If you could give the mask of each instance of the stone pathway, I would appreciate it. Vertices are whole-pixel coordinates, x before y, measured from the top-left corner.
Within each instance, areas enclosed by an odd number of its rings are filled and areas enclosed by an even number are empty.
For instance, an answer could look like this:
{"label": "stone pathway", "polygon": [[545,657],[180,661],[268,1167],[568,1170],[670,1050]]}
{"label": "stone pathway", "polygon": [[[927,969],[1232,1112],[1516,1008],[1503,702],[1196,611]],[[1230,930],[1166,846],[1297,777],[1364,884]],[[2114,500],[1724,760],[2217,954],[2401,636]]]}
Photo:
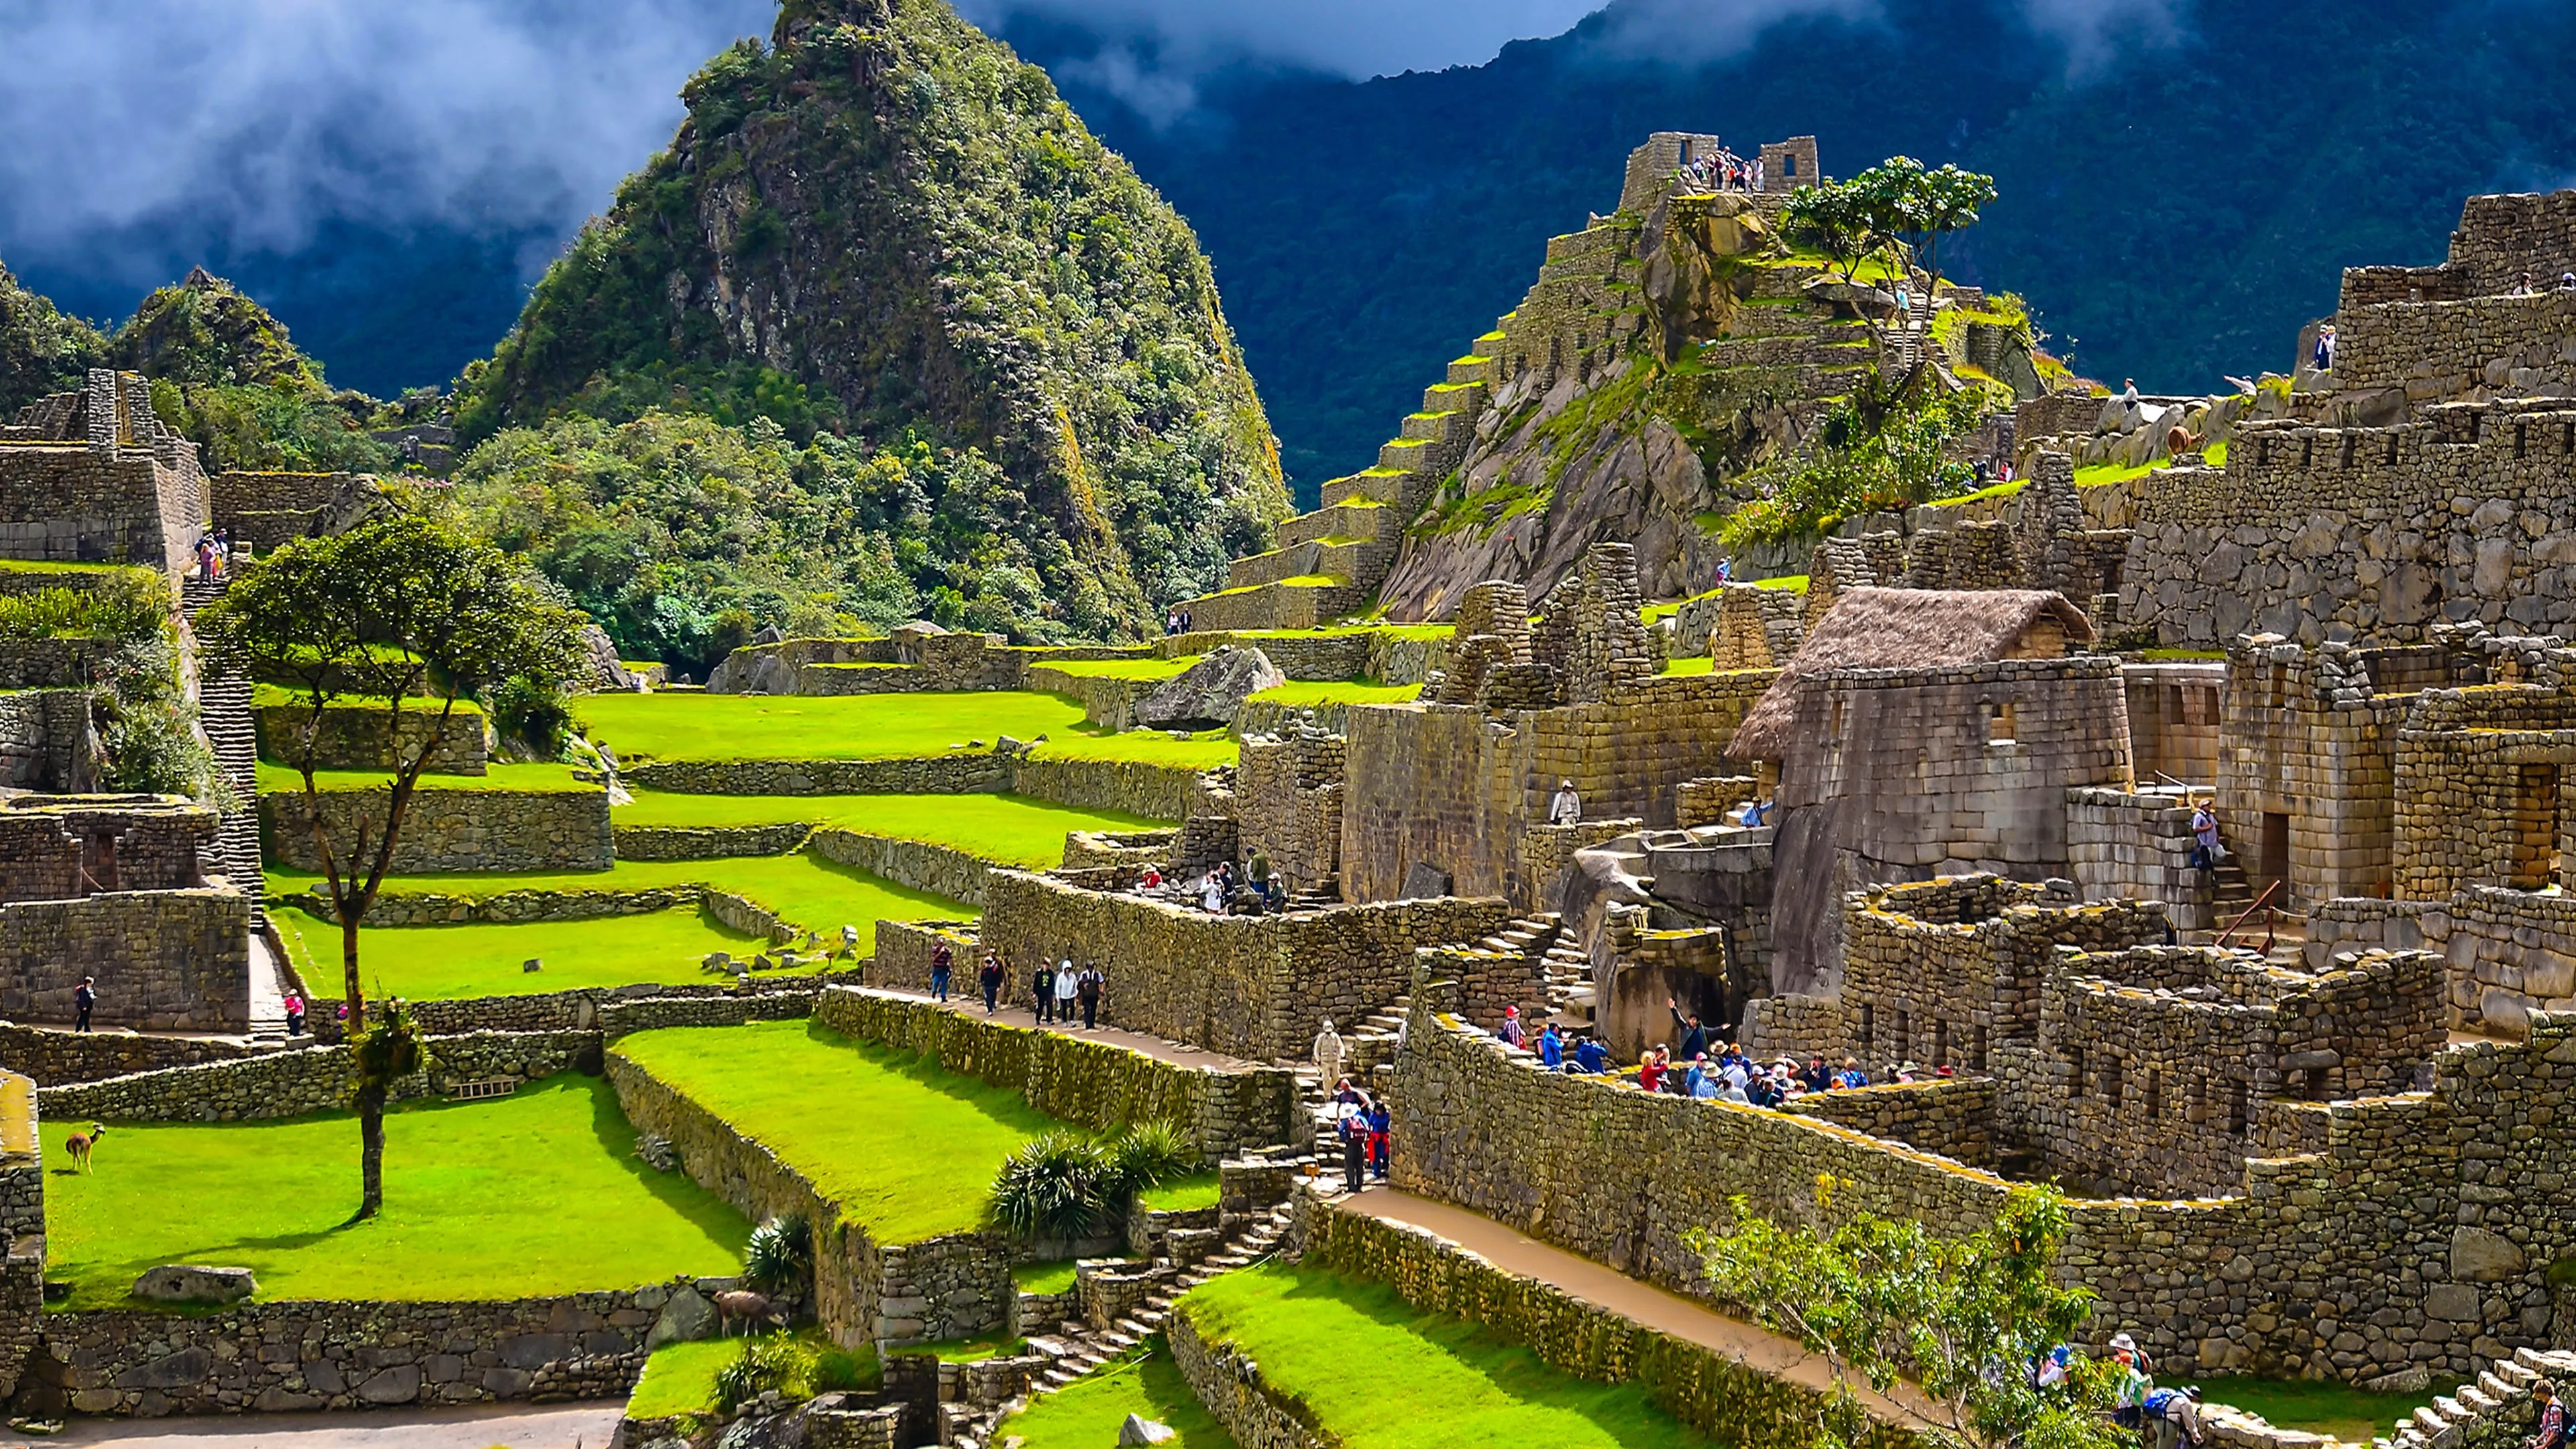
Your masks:
{"label": "stone pathway", "polygon": [[43,1445],[119,1446],[123,1449],[493,1449],[606,1449],[624,1410],[621,1402],[537,1406],[504,1405],[436,1411],[382,1411],[355,1413],[186,1416],[152,1420],[76,1419],[64,1434],[32,1441],[0,1430],[0,1446]]}
{"label": "stone pathway", "polygon": [[[1828,1366],[1796,1341],[1718,1313],[1705,1306],[1544,1243],[1480,1215],[1382,1186],[1371,1186],[1355,1196],[1343,1195],[1330,1200],[1334,1208],[1424,1229],[1480,1255],[1506,1271],[1544,1282],[1644,1326],[1706,1347],[1767,1374],[1821,1390],[1830,1390],[1833,1381]],[[1860,1397],[1878,1417],[1917,1416],[1927,1407],[1900,1388],[1893,1400],[1862,1389]]]}
{"label": "stone pathway", "polygon": [[[1043,1029],[1132,1049],[1157,1059],[1184,1067],[1224,1071],[1241,1071],[1261,1064],[1105,1025],[1086,1030],[1077,1025],[1067,1031],[1049,1022]],[[1023,1028],[1039,1026],[1030,1007],[1004,1004],[988,1019]],[[953,992],[945,1008],[957,1014],[985,1019],[980,997],[971,992],[962,996]],[[928,993],[873,987],[867,989],[884,995],[928,1002]]]}

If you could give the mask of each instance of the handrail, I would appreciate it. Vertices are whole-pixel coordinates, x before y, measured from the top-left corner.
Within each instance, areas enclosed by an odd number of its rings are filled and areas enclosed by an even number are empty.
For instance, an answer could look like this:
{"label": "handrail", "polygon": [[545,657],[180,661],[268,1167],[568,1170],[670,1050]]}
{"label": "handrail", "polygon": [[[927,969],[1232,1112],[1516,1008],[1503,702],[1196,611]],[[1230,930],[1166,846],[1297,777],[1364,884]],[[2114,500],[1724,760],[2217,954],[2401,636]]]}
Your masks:
{"label": "handrail", "polygon": [[2222,948],[2226,947],[2238,928],[2257,911],[2264,908],[2281,888],[2283,881],[2277,878],[2265,890],[2218,938],[2215,944]]}

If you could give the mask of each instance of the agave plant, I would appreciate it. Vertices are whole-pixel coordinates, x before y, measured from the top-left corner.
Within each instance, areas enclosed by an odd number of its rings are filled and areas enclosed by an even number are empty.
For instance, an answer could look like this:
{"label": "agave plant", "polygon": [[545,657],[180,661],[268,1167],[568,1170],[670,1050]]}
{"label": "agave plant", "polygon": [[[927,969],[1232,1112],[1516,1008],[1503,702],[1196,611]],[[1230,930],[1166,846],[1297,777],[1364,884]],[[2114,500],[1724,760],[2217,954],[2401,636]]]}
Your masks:
{"label": "agave plant", "polygon": [[808,1221],[801,1215],[792,1214],[766,1219],[751,1232],[744,1257],[744,1275],[755,1287],[773,1293],[800,1287],[812,1265],[812,1238]]}
{"label": "agave plant", "polygon": [[769,1390],[785,1387],[798,1364],[792,1342],[782,1335],[746,1339],[741,1355],[721,1368],[715,1378],[717,1407],[728,1415],[744,1403]]}
{"label": "agave plant", "polygon": [[1098,1143],[1072,1132],[1051,1132],[1023,1145],[1007,1158],[988,1194],[988,1210],[994,1223],[1021,1236],[1077,1238],[1095,1234],[1120,1205],[1108,1155]]}
{"label": "agave plant", "polygon": [[1186,1175],[1200,1167],[1202,1158],[1194,1145],[1176,1124],[1158,1119],[1126,1129],[1107,1149],[1114,1195],[1123,1200],[1143,1190]]}

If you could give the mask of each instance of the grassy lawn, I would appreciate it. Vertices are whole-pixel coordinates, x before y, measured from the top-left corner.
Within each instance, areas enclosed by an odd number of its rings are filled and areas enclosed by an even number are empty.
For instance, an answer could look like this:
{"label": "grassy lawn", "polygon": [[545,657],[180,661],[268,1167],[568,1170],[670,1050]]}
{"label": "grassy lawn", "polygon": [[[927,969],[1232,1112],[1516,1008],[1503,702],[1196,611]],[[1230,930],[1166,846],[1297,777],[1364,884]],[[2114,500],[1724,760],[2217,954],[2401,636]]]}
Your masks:
{"label": "grassy lawn", "polygon": [[[721,1338],[672,1343],[652,1351],[626,1410],[637,1419],[710,1414],[717,1408],[716,1376],[745,1353],[746,1337]],[[791,1399],[802,1400],[823,1392],[876,1387],[881,1379],[873,1347],[851,1354],[835,1347],[819,1328],[808,1327],[782,1340],[792,1347],[795,1366],[785,1390]],[[782,1341],[778,1335],[764,1335],[764,1341]]]}
{"label": "grassy lawn", "polygon": [[1670,659],[1660,672],[1665,676],[1705,675],[1713,672],[1713,656],[1702,655]]}
{"label": "grassy lawn", "polygon": [[1421,694],[1421,685],[1388,685],[1365,681],[1291,681],[1282,685],[1254,693],[1250,698],[1292,707],[1300,707],[1335,703],[1354,704],[1403,703],[1417,700]]}
{"label": "grassy lawn", "polygon": [[[764,940],[729,929],[694,906],[641,915],[576,921],[360,929],[360,958],[370,997],[397,995],[417,1001],[526,994],[651,982],[667,984],[716,980],[699,964],[708,953],[722,949],[741,959],[767,947]],[[338,926],[291,907],[272,913],[298,970],[318,995],[335,1000],[342,975]],[[542,971],[525,972],[522,963],[531,957],[543,960]]]}
{"label": "grassy lawn", "polygon": [[1068,676],[1160,681],[1175,677],[1200,661],[1199,655],[1184,655],[1168,659],[1147,658],[1088,661],[1056,661],[1036,666],[1056,670]]}
{"label": "grassy lawn", "polygon": [[626,1036],[612,1050],[646,1068],[796,1168],[880,1242],[900,1245],[980,1226],[985,1192],[1008,1153],[1040,1133],[1065,1125],[1028,1107],[1018,1094],[940,1070],[909,1054],[852,1041],[806,1021],[780,1021],[731,1027],[663,1029]]}
{"label": "grassy lawn", "polygon": [[593,741],[605,740],[626,760],[882,759],[942,756],[973,739],[991,743],[1004,733],[1025,741],[1046,733],[1040,758],[1127,760],[1202,768],[1234,762],[1237,750],[1220,729],[1184,741],[1156,732],[1109,733],[1086,726],[1083,706],[1060,695],[1021,691],[889,694],[836,697],[605,693],[579,697],[573,706]]}
{"label": "grassy lawn", "polygon": [[[385,1211],[367,1223],[344,1225],[358,1198],[359,1140],[353,1116],[341,1112],[279,1122],[224,1124],[120,1123],[100,1145],[92,1173],[50,1173],[46,1188],[48,1280],[73,1283],[72,1308],[117,1307],[142,1271],[169,1262],[252,1267],[262,1300],[310,1298],[492,1300],[643,1285],[678,1273],[723,1274],[737,1269],[749,1226],[731,1208],[681,1174],[659,1174],[633,1155],[634,1134],[605,1081],[566,1074],[485,1103],[415,1103],[386,1118]],[[59,1161],[64,1136],[89,1124],[54,1120],[43,1125],[49,1157]]]}
{"label": "grassy lawn", "polygon": [[1446,637],[1454,633],[1454,626],[1447,624],[1408,624],[1366,623],[1297,629],[1231,630],[1235,637],[1253,640],[1294,637],[1343,636],[1358,634],[1383,635],[1390,638],[1426,638]]}
{"label": "grassy lawn", "polygon": [[1218,1174],[1207,1172],[1172,1180],[1145,1190],[1139,1197],[1148,1211],[1184,1211],[1216,1207],[1220,1198]]}
{"label": "grassy lawn", "polygon": [[2367,1444],[2375,1437],[2387,1436],[2395,1423],[2432,1401],[2437,1389],[2418,1394],[2370,1392],[2337,1382],[2280,1381],[2255,1378],[2222,1378],[2202,1381],[2204,1400],[2257,1413],[2276,1427],[2327,1435],[2350,1444]]}
{"label": "grassy lawn", "polygon": [[1170,1426],[1177,1436],[1165,1442],[1173,1449],[1237,1449],[1237,1442],[1205,1409],[1178,1371],[1159,1337],[1149,1340],[1141,1353],[1105,1365],[1005,1421],[995,1430],[994,1444],[1017,1438],[1025,1449],[1093,1449],[1117,1443],[1119,1430],[1130,1413]]}
{"label": "grassy lawn", "polygon": [[926,1354],[946,1363],[963,1364],[998,1357],[1014,1357],[1026,1354],[1027,1344],[1024,1337],[983,1336],[975,1338],[944,1340],[920,1344],[896,1352],[911,1354]]}
{"label": "grassy lawn", "polygon": [[1012,1274],[1015,1286],[1022,1291],[1047,1295],[1055,1295],[1071,1291],[1075,1285],[1076,1262],[1072,1260],[1029,1263],[1015,1266]]}
{"label": "grassy lawn", "polygon": [[724,796],[635,789],[633,803],[613,810],[616,825],[713,827],[802,822],[948,846],[999,864],[1050,869],[1062,863],[1065,834],[1070,831],[1121,831],[1164,828],[1172,824],[1116,812],[1085,810],[1014,795],[982,793],[947,795]]}
{"label": "grassy lawn", "polygon": [[1547,1366],[1529,1349],[1503,1342],[1470,1322],[1416,1311],[1388,1287],[1273,1263],[1229,1273],[1189,1292],[1186,1301],[1203,1333],[1236,1341],[1275,1387],[1301,1397],[1347,1449],[1476,1449],[1493,1445],[1546,1445],[1553,1449],[1661,1449],[1712,1442],[1667,1415],[1633,1385],[1605,1385],[1577,1379]]}
{"label": "grassy lawn", "polygon": [[[502,790],[560,793],[601,793],[603,786],[574,779],[571,766],[552,763],[493,763],[484,776],[425,773],[417,781],[421,789],[464,790]],[[390,772],[358,770],[318,770],[315,784],[324,791],[382,789],[390,782]],[[301,773],[291,766],[262,759],[257,766],[256,782],[259,792],[301,796],[304,788]]]}
{"label": "grassy lawn", "polygon": [[[873,951],[873,923],[878,919],[971,919],[976,909],[929,893],[911,890],[828,860],[801,852],[792,855],[685,862],[622,861],[601,872],[485,872],[387,877],[386,890],[482,897],[516,890],[642,890],[697,884],[750,898],[795,925],[837,940],[841,924],[859,927],[861,955]],[[272,869],[266,878],[272,897],[300,894],[319,882],[319,875]]]}

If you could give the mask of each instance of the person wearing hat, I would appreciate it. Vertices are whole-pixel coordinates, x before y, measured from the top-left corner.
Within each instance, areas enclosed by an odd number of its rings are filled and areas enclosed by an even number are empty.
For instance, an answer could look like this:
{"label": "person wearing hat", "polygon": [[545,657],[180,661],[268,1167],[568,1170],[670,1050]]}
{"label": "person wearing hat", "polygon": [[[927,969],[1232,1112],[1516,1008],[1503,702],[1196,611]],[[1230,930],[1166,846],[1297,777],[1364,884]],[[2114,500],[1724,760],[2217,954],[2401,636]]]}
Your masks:
{"label": "person wearing hat", "polygon": [[1549,824],[1567,826],[1578,824],[1581,818],[1581,803],[1571,778],[1564,778],[1550,803],[1548,816]]}
{"label": "person wearing hat", "polygon": [[2124,1332],[2111,1339],[2112,1358],[2117,1369],[2112,1418],[2115,1424],[2134,1433],[2143,1427],[2145,1419],[2144,1403],[2153,1386],[2147,1375],[2144,1355],[2137,1350],[2133,1340]]}
{"label": "person wearing hat", "polygon": [[1079,987],[1079,976],[1069,959],[1059,961],[1053,985],[1055,1019],[1058,1026],[1069,1026],[1074,1016]]}
{"label": "person wearing hat", "polygon": [[1498,1035],[1504,1041],[1516,1048],[1526,1046],[1526,1032],[1517,1005],[1507,1005]]}
{"label": "person wearing hat", "polygon": [[2145,1415],[2153,1426],[2155,1449],[2181,1449],[2181,1445],[2200,1446],[2204,1440],[2204,1432],[2199,1416],[2199,1392],[2196,1388],[2184,1387],[2175,1389],[2154,1389],[2149,1392],[2144,1402]]}

